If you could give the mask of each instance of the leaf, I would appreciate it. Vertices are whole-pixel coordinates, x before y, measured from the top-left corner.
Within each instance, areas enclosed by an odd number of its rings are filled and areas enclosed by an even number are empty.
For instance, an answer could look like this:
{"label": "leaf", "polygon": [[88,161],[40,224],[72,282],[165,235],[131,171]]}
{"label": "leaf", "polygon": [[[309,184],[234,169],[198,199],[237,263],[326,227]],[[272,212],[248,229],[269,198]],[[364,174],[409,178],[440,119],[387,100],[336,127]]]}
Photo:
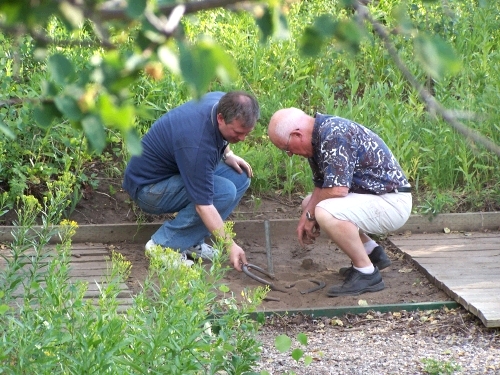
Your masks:
{"label": "leaf", "polygon": [[350,8],[354,6],[356,1],[357,0],[341,0],[340,4],[341,4],[342,7],[346,8]]}
{"label": "leaf", "polygon": [[358,305],[361,306],[368,306],[368,304],[366,300],[358,300]]}
{"label": "leaf", "polygon": [[4,314],[9,310],[9,306],[4,304],[1,304],[0,307],[0,316]]}
{"label": "leaf", "polygon": [[323,39],[318,31],[314,28],[310,27],[306,27],[301,37],[300,42],[300,51],[302,55],[306,56],[313,57],[319,54],[324,43]]}
{"label": "leaf", "polygon": [[421,33],[414,39],[414,45],[416,58],[426,72],[435,79],[443,78],[445,74],[454,75],[460,72],[462,66],[461,62],[449,44],[445,42],[442,38],[436,35],[431,36]]}
{"label": "leaf", "polygon": [[307,366],[311,364],[313,360],[313,357],[309,355],[307,356],[305,356],[304,361],[304,365]]}
{"label": "leaf", "polygon": [[158,56],[161,62],[174,74],[179,75],[181,72],[180,67],[179,60],[178,56],[174,54],[172,50],[166,46],[160,46],[158,50]]}
{"label": "leaf", "polygon": [[213,59],[214,58],[216,62],[216,68],[215,72],[217,77],[220,78],[223,83],[229,84],[233,80],[237,80],[239,73],[236,62],[232,58],[232,57],[225,52],[219,45],[214,45],[212,48]]}
{"label": "leaf", "polygon": [[275,341],[275,345],[276,349],[282,353],[283,353],[290,349],[292,341],[291,340],[287,335],[280,335],[276,337]]}
{"label": "leaf", "polygon": [[275,39],[287,39],[290,35],[286,18],[281,11],[279,5],[274,7],[268,7],[265,11],[261,17],[256,17],[256,22],[258,26],[262,33],[261,42],[265,42],[269,38],[271,37]]}
{"label": "leaf", "polygon": [[131,155],[140,155],[142,152],[142,146],[140,138],[135,128],[130,128],[127,132],[123,134],[125,139],[125,143],[127,147],[127,149]]}
{"label": "leaf", "polygon": [[297,335],[297,339],[302,345],[306,346],[308,342],[307,334],[306,336],[304,333],[300,333]]}
{"label": "leaf", "polygon": [[329,15],[323,15],[316,18],[312,27],[306,27],[301,37],[301,53],[306,56],[315,56],[319,53],[322,46],[326,40],[333,37],[336,41],[339,48],[355,53],[358,52],[362,36],[358,26],[354,21],[350,20],[335,21],[333,17]]}
{"label": "leaf", "polygon": [[338,326],[342,326],[344,325],[342,321],[343,320],[337,319],[332,319],[330,323],[331,325]]}
{"label": "leaf", "polygon": [[261,42],[265,42],[272,34],[273,30],[273,22],[271,14],[268,7],[265,11],[264,14],[260,17],[256,17],[256,22],[258,26],[262,33]]}
{"label": "leaf", "polygon": [[58,110],[67,118],[72,121],[79,121],[82,117],[82,113],[78,106],[77,102],[72,98],[68,96],[60,96],[55,98],[55,104]]}
{"label": "leaf", "polygon": [[356,22],[350,19],[346,20],[342,20],[337,23],[334,35],[337,40],[342,48],[353,53],[359,52],[359,45],[361,41],[362,36],[359,27]]}
{"label": "leaf", "polygon": [[330,37],[334,36],[337,29],[338,24],[333,17],[334,16],[328,15],[321,15],[314,20],[314,29],[322,36],[326,37]]}
{"label": "leaf", "polygon": [[262,312],[257,312],[257,316],[256,320],[260,325],[261,323],[261,325],[265,323],[266,319],[266,317],[264,313]]}
{"label": "leaf", "polygon": [[46,128],[50,126],[54,119],[58,117],[60,113],[54,103],[45,103],[39,106],[34,109],[33,114],[35,121],[40,127]]}
{"label": "leaf", "polygon": [[72,27],[77,28],[81,27],[83,25],[85,18],[82,7],[76,6],[66,1],[62,1],[59,6],[59,9],[64,16],[67,21],[69,22]]}
{"label": "leaf", "polygon": [[[206,61],[202,69],[201,65],[200,54],[194,46],[192,49],[184,43],[179,43],[180,59],[180,65],[183,78],[193,87],[194,87],[197,92],[202,93],[207,89],[212,76],[214,76],[215,68],[211,63],[211,61]],[[199,93],[197,96],[202,96]]]}
{"label": "leaf", "polygon": [[53,80],[60,85],[64,85],[70,81],[74,74],[73,64],[64,56],[60,54],[55,54],[50,57],[48,61],[47,66],[49,72]]}
{"label": "leaf", "polygon": [[400,273],[410,273],[414,270],[412,268],[408,268],[404,267],[400,269],[397,271]]}
{"label": "leaf", "polygon": [[127,3],[126,14],[131,18],[136,19],[134,18],[139,18],[143,14],[147,4],[146,0],[129,0]]}
{"label": "leaf", "polygon": [[217,76],[226,83],[237,77],[238,73],[235,62],[225,53],[223,49],[207,37],[198,41],[197,45],[189,46],[184,43],[179,43],[180,57],[180,64],[183,78],[194,88],[197,98],[207,91],[210,83]]}
{"label": "leaf", "polygon": [[12,2],[4,2],[2,1],[0,5],[0,12],[4,15],[6,23],[8,24],[12,24],[19,20],[23,17],[23,5],[21,2],[15,3],[11,1]]}
{"label": "leaf", "polygon": [[104,94],[99,97],[98,103],[98,107],[101,118],[106,127],[113,127],[121,130],[122,132],[127,130],[133,126],[135,118],[135,111],[133,105],[125,105],[121,107],[117,107],[113,102],[110,96]]}
{"label": "leaf", "polygon": [[57,95],[58,91],[57,87],[52,82],[44,80],[41,84],[42,96],[47,97],[52,97]]}
{"label": "leaf", "polygon": [[100,155],[104,149],[106,145],[106,135],[104,127],[101,120],[99,116],[93,114],[85,117],[82,121],[82,127],[88,142],[91,149],[95,151]]}
{"label": "leaf", "polygon": [[222,293],[226,293],[230,291],[229,287],[227,285],[223,284],[219,286],[219,291],[224,292]]}
{"label": "leaf", "polygon": [[13,140],[17,137],[15,135],[11,130],[11,129],[0,121],[0,132],[4,134],[7,137],[12,140]]}
{"label": "leaf", "polygon": [[293,350],[291,354],[292,358],[296,360],[298,362],[303,355],[304,354],[303,350],[297,348]]}
{"label": "leaf", "polygon": [[413,28],[413,25],[406,11],[406,7],[401,4],[396,6],[395,6],[392,12],[393,17],[397,20],[398,28],[398,29],[404,33],[410,33]]}

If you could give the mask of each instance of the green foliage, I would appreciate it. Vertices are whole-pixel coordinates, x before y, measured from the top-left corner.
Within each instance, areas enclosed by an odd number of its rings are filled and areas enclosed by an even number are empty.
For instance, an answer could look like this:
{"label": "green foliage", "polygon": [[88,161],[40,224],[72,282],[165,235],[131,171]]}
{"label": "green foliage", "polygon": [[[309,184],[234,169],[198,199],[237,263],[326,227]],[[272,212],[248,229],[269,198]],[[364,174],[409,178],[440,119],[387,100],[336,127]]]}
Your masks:
{"label": "green foliage", "polygon": [[448,74],[456,75],[462,68],[461,64],[453,50],[450,47],[443,39],[437,36],[431,37],[424,34],[415,38],[415,50],[417,57],[425,71],[434,78],[439,79]]}
{"label": "green foliage", "polygon": [[[152,255],[150,270],[142,292],[135,296],[132,306],[123,311],[118,304],[117,297],[121,290],[120,286],[130,273],[131,264],[118,253],[113,251],[107,277],[99,285],[100,294],[96,302],[84,297],[88,287],[87,283],[70,281],[71,238],[76,229],[76,223],[64,221],[56,228],[47,219],[37,232],[31,230],[41,205],[32,197],[24,197],[18,225],[7,266],[0,274],[0,372],[7,374],[33,373],[42,374],[143,374],[147,373],[180,374],[219,373],[242,374],[249,373],[259,357],[260,343],[255,339],[259,323],[249,318],[265,295],[263,287],[247,292],[241,301],[237,301],[221,281],[226,270],[221,266],[228,256],[216,259],[208,270],[200,264],[189,267],[178,264],[179,254],[171,250],[158,248]],[[60,219],[67,192],[54,187],[51,191],[54,197],[44,210],[45,218]],[[61,239],[54,251],[48,250],[47,243],[56,234]]]}
{"label": "green foliage", "polygon": [[[436,119],[391,59],[371,25],[357,23],[352,2],[310,1],[285,3],[269,2],[268,7],[257,6],[248,12],[233,12],[223,9],[215,9],[184,15],[174,33],[166,35],[152,23],[142,23],[145,2],[138,2],[126,8],[126,15],[137,20],[132,24],[114,19],[104,40],[94,32],[89,21],[75,22],[83,14],[77,6],[63,10],[46,1],[19,17],[24,1],[1,4],[0,12],[6,14],[6,22],[28,27],[38,22],[45,26],[45,35],[56,43],[45,45],[32,38],[0,34],[0,93],[0,130],[6,136],[0,140],[0,187],[9,193],[10,204],[22,193],[43,197],[46,183],[64,171],[73,171],[77,177],[75,190],[92,177],[85,174],[85,162],[98,156],[94,151],[107,153],[111,144],[114,155],[126,160],[129,155],[140,152],[140,135],[146,132],[154,120],[166,111],[208,90],[245,89],[255,94],[261,105],[262,119],[246,142],[234,145],[234,150],[249,161],[256,173],[251,186],[252,194],[304,195],[312,188],[307,162],[296,156],[291,160],[268,143],[266,125],[271,115],[279,108],[295,106],[311,114],[318,112],[347,117],[377,131],[393,151],[419,194],[431,191],[446,194],[459,193],[461,207],[472,209],[478,202],[476,191],[499,191],[490,181],[499,181],[498,157],[452,130],[444,121]],[[497,26],[498,3],[489,1],[478,7],[474,1],[404,3],[392,1],[369,2],[367,9],[374,19],[389,30],[391,41],[409,70],[452,115],[496,144],[500,144],[499,114],[496,110],[500,86],[499,30]],[[41,19],[38,12],[55,16]],[[158,2],[158,6],[170,6],[171,2]],[[442,205],[442,209],[453,210],[453,205]],[[106,42],[119,48],[108,50]]]}
{"label": "green foliage", "polygon": [[430,358],[426,358],[421,360],[424,365],[424,372],[430,375],[452,375],[457,371],[461,371],[461,366],[453,361],[441,361],[434,359]]}
{"label": "green foliage", "polygon": [[440,213],[444,212],[448,212],[451,208],[455,206],[455,199],[449,195],[440,193],[434,194],[431,193],[429,197],[426,197],[422,203],[417,206],[419,212],[425,215],[429,215],[431,217],[435,216]]}
{"label": "green foliage", "polygon": [[[286,335],[283,334],[276,337],[275,342],[275,346],[278,351],[282,353],[289,352],[287,351],[292,350],[290,354],[293,359],[298,362],[303,359],[305,367],[312,363],[312,357],[308,355],[304,355],[304,351],[300,347],[292,349],[292,339]],[[296,339],[298,343],[303,346],[307,346],[308,342],[307,336],[303,333],[298,333]]]}
{"label": "green foliage", "polygon": [[[237,81],[236,87],[246,87],[249,83],[262,104],[262,121],[265,125],[272,113],[277,109],[288,106],[299,107],[312,114],[316,111],[347,117],[365,125],[379,133],[396,155],[418,193],[439,190],[444,196],[455,190],[480,191],[480,180],[486,183],[480,176],[484,173],[495,181],[497,158],[479,147],[474,146],[443,123],[428,115],[416,92],[409,88],[404,78],[386,57],[382,46],[373,42],[367,35],[361,36],[358,55],[339,54],[337,42],[328,43],[327,33],[333,34],[334,21],[343,19],[347,13],[339,9],[334,11],[323,8],[327,2],[299,2],[291,5],[287,14],[291,39],[284,41],[271,40],[265,45],[257,44],[258,36],[251,28],[252,19],[244,14],[235,14],[218,10],[199,14],[196,22],[186,27],[187,34],[195,36],[203,30],[226,48],[240,64],[241,81]],[[466,19],[470,16],[478,19],[478,8],[471,8],[468,4],[456,4],[453,10],[442,11],[439,3],[397,8],[407,21],[404,32],[393,37],[401,55],[416,74],[427,82],[427,71],[419,67],[412,59],[414,44],[410,36],[415,34],[424,39],[430,29],[437,33],[436,38],[453,43],[449,53],[460,55],[460,60],[482,50],[480,45],[485,42],[490,45],[491,38],[487,34],[496,33],[494,16],[488,21],[482,20],[483,24],[492,25],[491,31],[477,30],[478,34],[486,33],[484,38],[477,38],[478,47],[468,44],[464,50],[458,43],[457,35],[462,35],[460,44],[468,40],[467,33],[476,32]],[[292,192],[304,194],[312,188],[307,163],[295,156],[292,162],[282,153],[267,145],[264,127],[258,126],[248,140],[249,145],[234,145],[234,149],[252,163],[255,173],[251,188],[254,193],[270,191],[288,195]],[[499,143],[496,111],[485,111],[472,104],[475,100],[470,89],[457,88],[457,83],[468,76],[469,67],[464,62],[462,72],[456,72],[457,60],[446,55],[435,58],[434,66],[448,72],[439,79],[429,81],[436,97],[448,106],[471,116],[477,107],[483,117],[480,125],[468,120],[467,125],[476,126]],[[303,30],[308,26],[322,31],[324,42],[314,59],[296,57]],[[377,18],[386,21],[389,27],[396,23],[394,3],[384,2],[370,8]],[[500,78],[498,70],[484,64],[477,71],[486,69],[499,79],[490,80],[489,89],[498,93]],[[473,208],[472,194],[463,194],[459,204]],[[433,204],[431,211],[441,207],[446,213],[458,207],[452,204]],[[439,47],[439,42],[429,41],[429,48]],[[314,18],[317,14],[327,14],[322,18]],[[238,30],[247,37],[238,37]],[[492,96],[483,100],[492,102]]]}

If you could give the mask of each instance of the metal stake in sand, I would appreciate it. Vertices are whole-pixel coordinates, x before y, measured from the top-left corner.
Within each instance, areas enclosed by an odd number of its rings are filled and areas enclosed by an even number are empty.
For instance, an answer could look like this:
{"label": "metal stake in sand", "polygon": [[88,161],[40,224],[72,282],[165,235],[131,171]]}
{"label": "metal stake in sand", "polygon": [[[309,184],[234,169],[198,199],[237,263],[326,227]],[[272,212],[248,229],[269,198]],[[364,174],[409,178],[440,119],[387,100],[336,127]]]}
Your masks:
{"label": "metal stake in sand", "polygon": [[265,234],[266,246],[267,261],[268,267],[268,273],[274,278],[273,260],[272,259],[271,249],[270,230],[269,220],[265,220],[264,223]]}

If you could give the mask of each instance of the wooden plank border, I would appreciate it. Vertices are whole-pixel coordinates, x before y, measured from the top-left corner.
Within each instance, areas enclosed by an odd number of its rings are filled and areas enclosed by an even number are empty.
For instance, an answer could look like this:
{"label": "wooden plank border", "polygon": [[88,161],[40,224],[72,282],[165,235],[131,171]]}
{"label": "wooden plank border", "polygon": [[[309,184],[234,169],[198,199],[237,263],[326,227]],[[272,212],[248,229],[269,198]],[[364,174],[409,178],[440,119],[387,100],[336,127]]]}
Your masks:
{"label": "wooden plank border", "polygon": [[[496,230],[500,229],[500,212],[480,212],[478,213],[448,214],[442,214],[431,218],[420,215],[412,215],[404,226],[396,232],[400,233],[407,232],[418,233],[431,232],[435,233],[442,232],[445,227],[453,231],[473,231]],[[108,224],[80,225],[72,239],[73,243],[95,242],[104,243],[115,242],[144,243],[148,241],[153,233],[160,227],[162,223],[147,223],[140,225],[136,223],[129,223],[125,224]],[[271,232],[294,234],[298,220],[291,219],[283,220],[269,220]],[[249,229],[256,230],[260,228],[264,234],[264,220],[234,221],[234,231],[240,238]],[[12,226],[0,226],[0,242],[7,242],[12,241],[12,232],[16,228]],[[52,242],[57,242],[58,238],[54,238]]]}

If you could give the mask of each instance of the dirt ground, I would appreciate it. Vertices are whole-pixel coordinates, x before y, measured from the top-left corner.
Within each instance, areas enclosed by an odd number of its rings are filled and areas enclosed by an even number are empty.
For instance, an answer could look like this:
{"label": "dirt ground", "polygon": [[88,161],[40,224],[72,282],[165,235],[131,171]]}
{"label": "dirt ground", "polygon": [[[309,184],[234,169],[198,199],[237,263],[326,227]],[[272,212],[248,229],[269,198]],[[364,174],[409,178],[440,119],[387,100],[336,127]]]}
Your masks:
{"label": "dirt ground", "polygon": [[[271,278],[254,270],[249,270],[255,275],[273,283],[278,288],[268,293],[269,300],[264,301],[261,309],[279,310],[341,306],[392,304],[441,301],[450,300],[445,293],[435,287],[408,261],[404,259],[402,253],[390,242],[390,238],[380,239],[392,261],[392,265],[381,272],[386,286],[382,291],[354,296],[329,298],[326,294],[329,287],[342,283],[343,279],[338,273],[339,268],[350,265],[349,260],[324,234],[313,244],[304,249],[298,244],[295,233],[295,222],[288,229],[277,233],[270,232],[271,258],[267,256],[264,228],[253,231],[254,225],[238,232],[235,239],[245,251],[249,262],[267,271],[269,259],[271,259],[275,278]],[[87,189],[82,200],[78,203],[69,218],[80,224],[112,224],[129,223],[138,221],[159,223],[169,219],[170,215],[158,216],[144,214],[131,203],[128,194],[121,189],[121,179],[102,178],[96,190]],[[271,197],[255,199],[251,194],[244,197],[229,219],[235,221],[277,219],[297,219],[300,215],[300,197]],[[144,254],[144,244],[112,243],[113,247],[124,255],[132,264],[132,273],[128,283],[132,290],[137,291],[144,280],[148,270],[148,261]],[[263,285],[244,273],[231,270],[226,276],[226,282],[237,297],[243,289]],[[314,282],[324,282],[325,288],[314,292],[302,293],[318,285]],[[13,213],[9,213],[3,217],[5,225],[12,225]]]}
{"label": "dirt ground", "polygon": [[[327,238],[323,235],[313,244],[304,249],[298,244],[295,234],[295,223],[288,230],[277,233],[270,232],[271,257],[275,280],[252,269],[252,273],[271,282],[282,291],[274,290],[267,295],[272,299],[264,302],[261,308],[273,310],[341,306],[352,306],[365,303],[369,305],[441,301],[449,300],[445,293],[435,287],[408,261],[404,259],[402,253],[390,243],[390,239],[380,239],[392,261],[392,265],[381,272],[386,286],[383,291],[352,296],[330,298],[325,294],[330,286],[342,283],[343,279],[338,273],[339,268],[349,265],[349,259]],[[80,224],[102,224],[135,222],[139,216],[142,221],[159,223],[170,218],[143,214],[133,207],[127,194],[120,189],[120,180],[103,179],[96,191],[89,191],[70,216]],[[300,197],[283,198],[275,197],[255,199],[251,195],[243,198],[240,204],[230,218],[232,221],[276,219],[297,219],[300,214]],[[248,262],[268,271],[268,260],[264,230],[252,231],[246,228],[236,235],[236,240],[245,251]],[[114,243],[115,248],[129,259],[133,265],[129,285],[136,292],[147,274],[148,261],[144,254],[143,244]],[[244,288],[250,288],[263,285],[244,273],[231,270],[227,275],[225,280],[237,297]],[[301,293],[318,285],[309,280],[314,280],[325,283],[325,288],[311,293]],[[112,196],[109,191],[116,191]]]}

